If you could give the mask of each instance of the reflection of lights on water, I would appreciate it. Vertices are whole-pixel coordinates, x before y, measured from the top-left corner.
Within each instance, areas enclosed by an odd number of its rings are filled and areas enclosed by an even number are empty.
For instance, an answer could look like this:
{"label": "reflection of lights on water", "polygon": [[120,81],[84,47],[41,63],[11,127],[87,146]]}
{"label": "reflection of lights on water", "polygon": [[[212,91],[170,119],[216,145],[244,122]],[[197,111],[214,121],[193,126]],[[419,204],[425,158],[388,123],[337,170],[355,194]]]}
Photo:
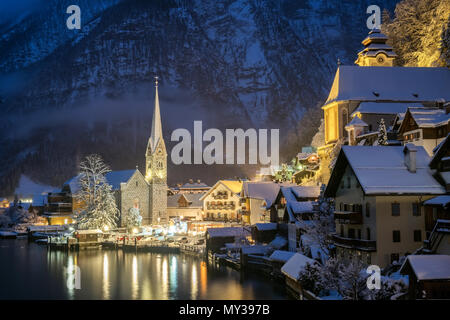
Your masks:
{"label": "reflection of lights on water", "polygon": [[177,259],[174,255],[171,259],[170,268],[170,287],[171,291],[176,291],[177,285]]}
{"label": "reflection of lights on water", "polygon": [[168,299],[168,284],[169,286],[168,279],[168,265],[167,258],[164,258],[162,264],[162,268],[161,272],[162,278],[162,295],[161,299]]}
{"label": "reflection of lights on water", "polygon": [[109,299],[110,292],[109,289],[109,262],[107,256],[105,252],[103,259],[103,298],[105,299]]}
{"label": "reflection of lights on water", "polygon": [[200,283],[201,295],[204,296],[206,295],[207,285],[207,265],[205,261],[202,261],[200,265]]}
{"label": "reflection of lights on water", "polygon": [[191,299],[197,299],[198,287],[197,270],[196,263],[195,261],[192,265],[191,282]]}
{"label": "reflection of lights on water", "polygon": [[133,256],[132,265],[132,297],[133,299],[137,299],[139,287],[138,280],[138,271],[137,256],[135,255]]}
{"label": "reflection of lights on water", "polygon": [[[67,284],[71,283],[72,285],[75,281],[74,274],[75,265],[74,263],[73,256],[72,255],[68,255],[67,268],[66,272],[67,280]],[[73,286],[69,285],[67,287],[68,289],[69,299],[73,299],[74,297],[74,292],[75,288]]]}

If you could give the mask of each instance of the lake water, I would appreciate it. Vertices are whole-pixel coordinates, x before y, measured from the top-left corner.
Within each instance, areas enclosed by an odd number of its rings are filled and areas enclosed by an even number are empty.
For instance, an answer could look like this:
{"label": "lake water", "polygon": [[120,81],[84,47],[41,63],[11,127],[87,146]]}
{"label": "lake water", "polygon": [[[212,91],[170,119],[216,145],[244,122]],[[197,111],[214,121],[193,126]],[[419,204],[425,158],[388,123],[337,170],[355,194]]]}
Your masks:
{"label": "lake water", "polygon": [[[117,250],[85,250],[77,252],[69,252],[50,250],[43,246],[23,240],[0,240],[0,299],[169,299],[289,299],[283,285],[269,280],[259,275],[242,273],[228,267],[207,265],[202,259],[183,254],[134,253]],[[68,270],[78,265],[81,274],[80,289],[74,288]]]}

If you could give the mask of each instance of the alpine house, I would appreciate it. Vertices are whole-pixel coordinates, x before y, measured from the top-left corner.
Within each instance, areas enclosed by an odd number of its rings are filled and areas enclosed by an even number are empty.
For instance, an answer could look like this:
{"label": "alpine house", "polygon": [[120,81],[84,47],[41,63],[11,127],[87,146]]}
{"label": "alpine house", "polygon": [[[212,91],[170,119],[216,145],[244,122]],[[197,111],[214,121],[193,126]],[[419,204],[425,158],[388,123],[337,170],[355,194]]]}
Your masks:
{"label": "alpine house", "polygon": [[399,259],[399,257],[417,250],[425,238],[425,221],[422,206],[423,202],[437,195],[445,194],[445,189],[433,176],[428,166],[430,158],[423,147],[408,144],[404,146],[343,146],[338,156],[325,192],[325,197],[333,197],[335,201],[335,210],[334,217],[336,225],[336,233],[332,236],[338,256],[356,253],[369,264],[375,264],[383,267]]}

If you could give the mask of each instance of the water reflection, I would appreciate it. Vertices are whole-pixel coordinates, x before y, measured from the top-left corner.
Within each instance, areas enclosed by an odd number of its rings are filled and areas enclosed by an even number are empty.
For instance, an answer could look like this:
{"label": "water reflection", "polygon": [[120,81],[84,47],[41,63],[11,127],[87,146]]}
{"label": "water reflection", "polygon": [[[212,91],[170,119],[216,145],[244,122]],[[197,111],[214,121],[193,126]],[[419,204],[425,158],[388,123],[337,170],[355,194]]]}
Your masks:
{"label": "water reflection", "polygon": [[139,288],[138,277],[138,267],[137,256],[135,255],[133,256],[132,265],[132,299],[137,299],[138,297]]}
{"label": "water reflection", "polygon": [[177,267],[178,263],[176,255],[171,257],[170,270],[170,288],[171,293],[176,293],[177,289]]}
{"label": "water reflection", "polygon": [[[261,277],[251,274],[242,278],[239,272],[223,266],[212,266],[195,257],[179,254],[131,253],[119,251],[87,250],[76,252],[53,251],[33,243],[25,243],[25,249],[14,248],[15,240],[0,240],[0,299],[277,299],[287,297],[284,288]],[[81,290],[67,285],[69,278],[68,268],[80,267],[81,275]],[[26,254],[14,254],[19,250],[30,250]],[[4,241],[8,241],[7,248],[3,248]],[[19,270],[12,274],[11,270]]]}
{"label": "water reflection", "polygon": [[167,257],[165,257],[163,258],[162,267],[162,271],[161,273],[162,277],[161,285],[162,291],[161,290],[162,297],[160,298],[165,300],[168,299],[168,285],[169,287],[168,278],[168,268]]}
{"label": "water reflection", "polygon": [[110,294],[109,275],[109,262],[108,257],[106,253],[104,253],[103,260],[103,298],[106,299],[110,299]]}

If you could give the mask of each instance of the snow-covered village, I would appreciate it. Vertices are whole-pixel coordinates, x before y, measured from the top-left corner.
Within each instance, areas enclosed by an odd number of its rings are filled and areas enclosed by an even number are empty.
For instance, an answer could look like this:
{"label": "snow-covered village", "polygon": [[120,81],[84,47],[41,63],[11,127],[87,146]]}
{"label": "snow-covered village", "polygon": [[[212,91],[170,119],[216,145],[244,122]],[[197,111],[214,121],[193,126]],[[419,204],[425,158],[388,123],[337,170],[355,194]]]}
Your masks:
{"label": "snow-covered village", "polygon": [[[104,1],[93,2],[60,0],[56,6],[29,0],[30,7],[0,5],[0,65],[1,149],[0,182],[0,299],[185,300],[450,300],[450,2],[443,0],[395,0],[345,2],[346,9],[327,1],[220,1],[212,3]],[[54,16],[63,17],[61,27],[54,20]]]}

